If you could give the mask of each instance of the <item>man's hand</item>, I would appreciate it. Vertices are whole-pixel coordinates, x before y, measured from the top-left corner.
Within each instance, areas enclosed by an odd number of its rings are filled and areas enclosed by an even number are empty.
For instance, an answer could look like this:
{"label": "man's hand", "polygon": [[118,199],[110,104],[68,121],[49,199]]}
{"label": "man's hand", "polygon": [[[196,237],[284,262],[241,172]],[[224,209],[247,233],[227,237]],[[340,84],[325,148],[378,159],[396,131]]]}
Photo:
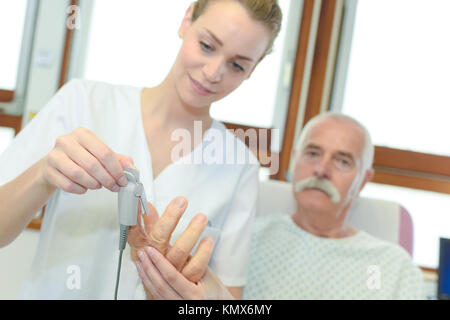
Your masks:
{"label": "man's hand", "polygon": [[[149,247],[153,247],[169,261],[176,270],[181,272],[184,277],[189,281],[196,283],[201,279],[205,272],[213,249],[213,242],[211,238],[206,238],[201,241],[194,256],[190,257],[190,254],[207,224],[207,217],[203,214],[199,214],[195,216],[181,236],[171,248],[170,245],[170,239],[172,234],[187,206],[187,200],[183,197],[177,197],[168,205],[163,215],[159,218],[155,207],[150,203],[148,203],[149,211],[149,216],[143,215],[139,210],[139,216],[137,225],[129,229],[128,242],[130,246],[132,259],[138,264],[139,258],[138,253]],[[158,297],[152,295],[144,281],[148,298],[153,298]],[[141,215],[145,225],[142,226],[140,219]]]}

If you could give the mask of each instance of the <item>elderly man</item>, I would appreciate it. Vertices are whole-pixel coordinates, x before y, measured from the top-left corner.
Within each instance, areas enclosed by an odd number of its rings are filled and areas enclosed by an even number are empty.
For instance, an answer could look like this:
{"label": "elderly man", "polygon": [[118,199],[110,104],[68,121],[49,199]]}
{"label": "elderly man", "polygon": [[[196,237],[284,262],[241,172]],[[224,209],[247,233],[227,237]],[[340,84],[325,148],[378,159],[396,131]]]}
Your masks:
{"label": "elderly man", "polygon": [[[326,113],[311,120],[304,129],[294,152],[296,163],[293,185],[297,208],[292,215],[277,214],[259,218],[254,225],[248,280],[243,292],[243,299],[424,299],[422,273],[412,262],[407,252],[398,246],[375,238],[363,231],[355,229],[345,221],[352,203],[366,183],[372,179],[373,145],[366,129],[354,119],[340,114]],[[179,298],[232,298],[209,269],[197,284],[189,281],[160,254],[150,248],[141,260],[139,271],[142,281],[155,297],[172,299]],[[204,272],[205,264],[190,267]]]}

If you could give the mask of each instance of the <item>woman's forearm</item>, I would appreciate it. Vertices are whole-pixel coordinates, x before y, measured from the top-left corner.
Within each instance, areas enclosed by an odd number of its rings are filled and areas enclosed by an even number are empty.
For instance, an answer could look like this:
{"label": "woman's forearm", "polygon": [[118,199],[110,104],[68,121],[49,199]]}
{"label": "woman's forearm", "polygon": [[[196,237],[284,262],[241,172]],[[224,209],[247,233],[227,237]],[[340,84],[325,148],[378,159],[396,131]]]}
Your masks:
{"label": "woman's forearm", "polygon": [[0,187],[0,248],[5,246],[12,242],[25,228],[39,210],[44,206],[55,191],[56,187],[52,186],[44,179],[42,167],[44,164],[44,158],[36,163],[16,178],[8,183]]}

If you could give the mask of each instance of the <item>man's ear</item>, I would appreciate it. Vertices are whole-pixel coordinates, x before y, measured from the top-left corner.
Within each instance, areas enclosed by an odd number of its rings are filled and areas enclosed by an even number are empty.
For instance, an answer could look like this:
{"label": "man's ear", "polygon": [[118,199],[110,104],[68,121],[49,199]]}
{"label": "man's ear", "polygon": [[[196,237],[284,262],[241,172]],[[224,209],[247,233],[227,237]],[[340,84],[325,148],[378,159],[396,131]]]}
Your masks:
{"label": "man's ear", "polygon": [[179,37],[182,39],[184,38],[185,34],[185,33],[188,28],[192,23],[192,17],[194,6],[194,4],[191,4],[187,10],[180,26],[178,32]]}
{"label": "man's ear", "polygon": [[363,181],[360,187],[359,192],[361,192],[361,191],[366,184],[368,182],[372,180],[374,175],[374,170],[372,169],[368,169],[365,174],[364,180]]}

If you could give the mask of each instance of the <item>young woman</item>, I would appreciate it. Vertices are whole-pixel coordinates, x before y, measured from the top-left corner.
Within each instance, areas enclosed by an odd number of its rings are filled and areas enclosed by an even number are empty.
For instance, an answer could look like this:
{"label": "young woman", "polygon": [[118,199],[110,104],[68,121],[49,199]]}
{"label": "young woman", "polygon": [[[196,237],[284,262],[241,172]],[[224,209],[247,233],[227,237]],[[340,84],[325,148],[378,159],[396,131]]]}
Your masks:
{"label": "young woman", "polygon": [[[117,191],[127,183],[122,169],[131,165],[138,167],[149,201],[161,213],[172,199],[180,195],[190,200],[188,205],[175,201],[169,204],[186,210],[177,228],[183,231],[195,213],[204,212],[209,220],[206,232],[216,242],[210,266],[232,293],[239,297],[241,287],[245,284],[249,242],[249,228],[255,208],[258,179],[258,165],[248,150],[238,147],[243,144],[209,115],[211,103],[228,95],[250,76],[257,65],[271,49],[281,24],[281,12],[276,0],[200,0],[189,7],[179,29],[183,42],[175,63],[162,83],[155,88],[140,88],[73,79],[61,89],[10,145],[0,158],[0,245],[4,246],[13,241],[40,209],[46,205],[39,244],[30,274],[21,293],[21,298],[92,299],[109,299],[113,297],[118,255],[118,236]],[[143,290],[134,264],[129,254],[124,254],[118,298],[126,299],[143,297]],[[225,155],[236,150],[245,150],[247,162],[224,162]],[[180,130],[192,137],[192,141],[184,141],[180,159],[174,159],[174,149],[178,147]],[[207,163],[202,162],[205,150],[212,147],[218,150]],[[198,139],[198,124],[202,127],[202,136]],[[233,148],[222,141],[234,141]],[[70,284],[76,275],[77,285]],[[217,139],[217,132],[221,133],[223,140]]]}

